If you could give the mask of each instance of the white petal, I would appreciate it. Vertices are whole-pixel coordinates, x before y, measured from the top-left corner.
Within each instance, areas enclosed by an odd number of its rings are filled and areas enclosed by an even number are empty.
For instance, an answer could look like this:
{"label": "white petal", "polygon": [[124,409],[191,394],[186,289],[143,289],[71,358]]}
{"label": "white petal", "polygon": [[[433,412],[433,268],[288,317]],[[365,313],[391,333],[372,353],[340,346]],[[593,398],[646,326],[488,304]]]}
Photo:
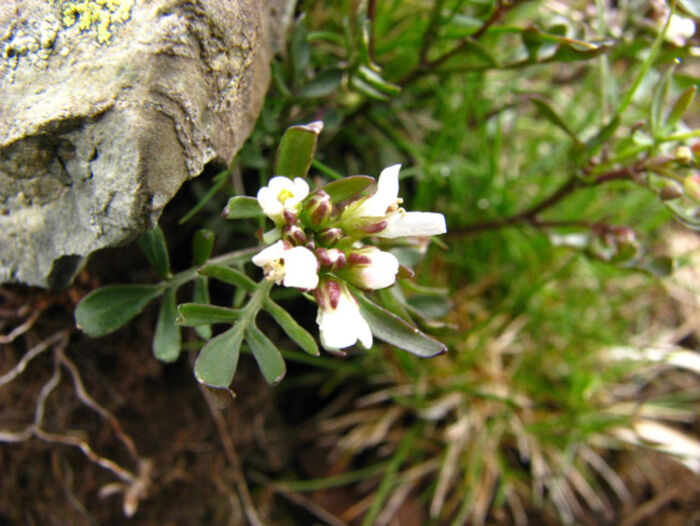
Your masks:
{"label": "white petal", "polygon": [[377,249],[367,254],[371,260],[370,265],[362,265],[350,270],[354,274],[355,282],[361,287],[374,290],[388,287],[394,283],[399,269],[399,261],[393,254]]}
{"label": "white petal", "polygon": [[292,195],[285,204],[286,207],[294,207],[304,200],[309,193],[310,188],[307,182],[304,179],[296,177],[293,182]]}
{"label": "white petal", "polygon": [[274,261],[282,258],[284,250],[284,243],[280,240],[264,249],[260,252],[253,256],[252,261],[255,265],[261,267]]}
{"label": "white petal", "polygon": [[363,346],[368,349],[372,346],[372,334],[368,324],[361,314],[355,299],[343,292],[340,297],[336,309],[319,309],[317,319],[319,326],[321,341],[324,347],[334,349],[341,349],[353,345],[359,339]]}
{"label": "white petal", "polygon": [[443,234],[447,231],[444,214],[429,212],[408,212],[392,214],[388,219],[387,229],[375,235],[385,238],[395,238],[407,236],[427,236]]}
{"label": "white petal", "polygon": [[377,186],[377,191],[363,203],[359,206],[356,212],[358,217],[381,217],[385,215],[388,207],[396,203],[398,198],[399,184],[399,177],[400,163],[386,168],[380,174]]}
{"label": "white petal", "polygon": [[283,205],[277,198],[277,193],[270,186],[260,188],[257,194],[257,200],[263,211],[268,217],[274,220],[278,219],[281,215],[283,210]]}
{"label": "white petal", "polygon": [[319,279],[317,273],[317,260],[314,254],[307,248],[298,246],[284,251],[283,258],[284,262],[285,272],[283,283],[285,287],[296,287],[302,289],[313,289],[317,287]]}

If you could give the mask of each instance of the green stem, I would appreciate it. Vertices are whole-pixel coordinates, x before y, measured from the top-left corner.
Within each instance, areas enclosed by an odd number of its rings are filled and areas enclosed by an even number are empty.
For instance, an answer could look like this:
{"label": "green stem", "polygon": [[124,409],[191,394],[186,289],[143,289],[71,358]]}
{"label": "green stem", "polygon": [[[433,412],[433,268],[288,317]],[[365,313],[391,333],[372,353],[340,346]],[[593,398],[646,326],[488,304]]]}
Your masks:
{"label": "green stem", "polygon": [[675,9],[675,2],[671,2],[671,8],[669,15],[663,28],[659,33],[653,44],[649,54],[645,60],[632,85],[627,91],[616,112],[617,117],[621,115],[631,102],[636,92],[655,60],[661,48],[665,36]]}
{"label": "green stem", "polygon": [[[245,261],[252,255],[260,250],[260,247],[252,247],[224,254],[220,256],[210,259],[206,264],[214,264],[225,265]],[[168,281],[164,283],[164,286],[171,287],[173,286],[178,287],[189,281],[193,280],[199,275],[198,272],[199,267],[193,267],[176,274]]]}

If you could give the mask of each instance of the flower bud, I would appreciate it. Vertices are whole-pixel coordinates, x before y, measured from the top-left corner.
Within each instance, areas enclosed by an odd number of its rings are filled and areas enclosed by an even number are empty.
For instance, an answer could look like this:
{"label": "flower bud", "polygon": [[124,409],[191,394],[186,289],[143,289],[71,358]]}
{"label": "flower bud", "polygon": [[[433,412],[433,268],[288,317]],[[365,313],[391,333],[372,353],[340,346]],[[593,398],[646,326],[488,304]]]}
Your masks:
{"label": "flower bud", "polygon": [[351,252],[348,256],[348,266],[343,275],[350,282],[361,288],[374,290],[388,287],[395,282],[396,276],[399,271],[399,263],[396,257],[392,254],[388,252],[382,251],[375,247],[368,247]]}
{"label": "flower bud", "polygon": [[692,160],[692,152],[690,148],[686,146],[678,146],[675,151],[675,156],[676,160],[682,163],[689,164]]}
{"label": "flower bud", "polygon": [[322,226],[328,223],[332,214],[333,206],[330,195],[322,190],[317,190],[307,201],[302,212],[302,217],[305,223],[307,223],[313,226]]}
{"label": "flower bud", "polygon": [[666,181],[659,191],[659,197],[665,201],[675,199],[682,196],[683,193],[679,185],[674,181]]}
{"label": "flower bud", "polygon": [[684,188],[686,195],[696,203],[700,204],[700,175],[696,173],[689,175],[685,177],[684,182]]}
{"label": "flower bud", "polygon": [[282,231],[282,238],[287,240],[296,245],[304,245],[307,241],[307,236],[302,228],[295,224],[283,226]]}
{"label": "flower bud", "polygon": [[347,260],[344,252],[338,249],[333,248],[329,249],[318,247],[314,252],[318,261],[319,261],[321,265],[331,271],[340,270],[346,266]]}
{"label": "flower bud", "polygon": [[331,227],[321,231],[317,238],[320,243],[327,246],[331,246],[335,245],[338,241],[344,237],[344,233],[342,229],[335,227]]}

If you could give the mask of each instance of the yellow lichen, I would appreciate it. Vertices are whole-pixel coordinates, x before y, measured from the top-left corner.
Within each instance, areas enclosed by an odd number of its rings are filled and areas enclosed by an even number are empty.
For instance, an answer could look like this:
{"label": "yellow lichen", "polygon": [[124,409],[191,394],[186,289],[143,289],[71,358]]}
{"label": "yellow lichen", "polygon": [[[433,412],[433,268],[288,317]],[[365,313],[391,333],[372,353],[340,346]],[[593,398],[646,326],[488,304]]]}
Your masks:
{"label": "yellow lichen", "polygon": [[61,17],[64,26],[69,27],[77,23],[80,31],[88,31],[94,26],[96,30],[98,43],[104,43],[109,41],[112,35],[110,29],[113,24],[126,22],[130,17],[134,0],[48,0],[50,4],[57,2],[61,9]]}

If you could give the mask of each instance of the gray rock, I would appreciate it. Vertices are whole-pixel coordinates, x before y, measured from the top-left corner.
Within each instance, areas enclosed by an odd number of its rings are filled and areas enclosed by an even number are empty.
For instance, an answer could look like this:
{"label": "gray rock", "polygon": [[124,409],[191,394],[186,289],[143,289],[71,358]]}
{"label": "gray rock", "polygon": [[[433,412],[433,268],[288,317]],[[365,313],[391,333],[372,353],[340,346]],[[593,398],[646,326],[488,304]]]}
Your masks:
{"label": "gray rock", "polygon": [[252,130],[267,88],[273,39],[279,46],[284,30],[280,20],[291,15],[289,0],[119,0],[101,5],[94,1],[91,12],[80,12],[83,0],[4,0],[0,1],[0,267],[0,281],[55,287],[68,285],[89,254],[100,248],[126,243],[156,223],[164,207],[185,180],[199,175],[206,163],[226,165]]}

